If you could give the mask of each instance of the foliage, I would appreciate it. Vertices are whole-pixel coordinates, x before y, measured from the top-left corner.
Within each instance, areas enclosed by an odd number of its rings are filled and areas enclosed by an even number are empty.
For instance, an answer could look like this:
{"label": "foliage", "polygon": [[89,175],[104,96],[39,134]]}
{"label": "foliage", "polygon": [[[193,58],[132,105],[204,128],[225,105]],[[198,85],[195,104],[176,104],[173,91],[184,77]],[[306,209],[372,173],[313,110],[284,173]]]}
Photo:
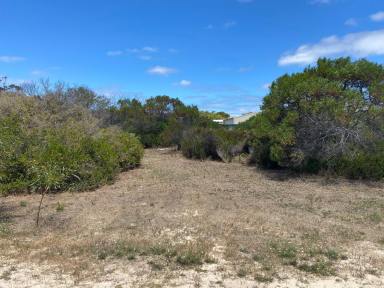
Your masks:
{"label": "foliage", "polygon": [[240,154],[244,150],[247,140],[242,131],[238,130],[228,130],[224,128],[192,128],[184,133],[181,143],[181,149],[184,156],[188,158],[197,159],[205,159],[209,158],[214,159],[220,159],[225,162],[230,162],[234,156]]}
{"label": "foliage", "polygon": [[320,59],[315,67],[309,67],[301,73],[282,76],[273,83],[269,95],[265,97],[261,112],[246,124],[251,128],[254,153],[253,158],[256,163],[268,168],[279,167],[287,167],[301,171],[316,172],[323,170],[332,171],[355,178],[370,178],[379,179],[384,177],[384,160],[384,70],[383,66],[364,60],[353,62],[348,58],[342,58],[335,60]]}
{"label": "foliage", "polygon": [[0,193],[35,192],[91,189],[112,181],[118,172],[138,166],[143,155],[142,145],[134,135],[126,133],[117,128],[110,128],[102,129],[103,119],[96,117],[105,109],[106,101],[87,88],[65,88],[61,86],[54,89],[45,89],[43,93],[28,97],[25,93],[0,93]]}
{"label": "foliage", "polygon": [[118,125],[125,131],[136,134],[138,136],[145,147],[169,146],[174,145],[180,146],[183,132],[192,127],[206,127],[215,125],[212,121],[198,110],[196,106],[188,106],[184,104],[178,99],[167,96],[159,96],[148,99],[143,103],[135,99],[131,100],[127,99],[119,100],[117,105],[110,107],[110,124]]}

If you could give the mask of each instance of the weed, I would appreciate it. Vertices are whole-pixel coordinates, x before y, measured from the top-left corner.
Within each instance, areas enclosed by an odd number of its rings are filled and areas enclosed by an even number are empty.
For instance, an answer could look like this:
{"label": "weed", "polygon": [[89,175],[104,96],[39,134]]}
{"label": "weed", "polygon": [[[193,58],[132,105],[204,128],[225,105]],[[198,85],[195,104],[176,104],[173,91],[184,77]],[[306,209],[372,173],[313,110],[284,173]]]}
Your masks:
{"label": "weed", "polygon": [[205,252],[201,250],[195,249],[191,247],[190,247],[180,253],[179,254],[176,259],[176,262],[183,266],[200,265],[201,265],[205,256]]}
{"label": "weed", "polygon": [[273,278],[271,276],[263,274],[257,273],[256,275],[255,273],[254,279],[259,282],[264,283],[269,283],[273,281]]}
{"label": "weed", "polygon": [[299,269],[306,272],[318,275],[325,276],[331,276],[335,275],[335,271],[330,261],[319,260],[314,263],[304,263],[298,266]]}
{"label": "weed", "polygon": [[378,224],[382,222],[383,220],[383,218],[381,214],[377,212],[374,213],[370,215],[369,216],[370,221],[376,224]]}
{"label": "weed", "polygon": [[296,258],[297,254],[297,249],[295,245],[291,243],[284,241],[280,242],[275,242],[271,244],[271,247],[280,258],[291,259]]}
{"label": "weed", "polygon": [[58,202],[56,207],[56,211],[59,212],[63,212],[64,210],[64,204],[59,202]]}
{"label": "weed", "polygon": [[28,205],[27,201],[20,201],[20,207],[27,207],[27,203]]}
{"label": "weed", "polygon": [[254,254],[252,257],[252,259],[256,262],[260,262],[264,260],[264,256],[259,254]]}
{"label": "weed", "polygon": [[158,261],[153,260],[149,260],[151,261],[148,261],[148,263],[151,267],[153,271],[154,270],[159,271],[164,269],[164,268],[163,264]]}
{"label": "weed", "polygon": [[237,276],[241,278],[243,278],[247,276],[248,272],[244,267],[241,267],[237,272]]}
{"label": "weed", "polygon": [[10,234],[11,232],[11,231],[7,224],[5,223],[0,223],[0,236],[6,236]]}
{"label": "weed", "polygon": [[333,249],[329,249],[325,251],[324,255],[330,260],[335,261],[341,258],[341,256],[337,250]]}

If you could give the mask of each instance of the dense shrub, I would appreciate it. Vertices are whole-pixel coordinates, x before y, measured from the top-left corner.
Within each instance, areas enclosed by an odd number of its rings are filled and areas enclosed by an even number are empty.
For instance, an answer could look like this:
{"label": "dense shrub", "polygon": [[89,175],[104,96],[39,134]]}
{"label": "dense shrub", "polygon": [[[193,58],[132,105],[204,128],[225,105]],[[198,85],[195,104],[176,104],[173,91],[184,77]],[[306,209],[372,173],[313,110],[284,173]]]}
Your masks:
{"label": "dense shrub", "polygon": [[[118,172],[137,166],[140,162],[143,152],[140,142],[132,135],[117,130],[111,135],[98,137],[85,135],[80,131],[70,129],[39,131],[27,136],[22,131],[17,124],[7,125],[8,119],[0,121],[1,132],[0,139],[2,152],[0,162],[0,191],[4,193],[13,192],[41,191],[47,189],[51,191],[78,190],[93,188],[112,181]],[[18,142],[21,145],[13,145]]]}
{"label": "dense shrub", "polygon": [[214,133],[213,129],[205,128],[194,128],[185,132],[182,139],[181,144],[181,150],[184,156],[188,158],[195,159],[206,159],[208,158],[217,159],[218,157],[216,149],[217,149],[217,139]]}
{"label": "dense shrub", "polygon": [[233,157],[243,152],[247,141],[247,139],[242,131],[232,130],[228,130],[224,128],[192,128],[184,133],[181,143],[181,149],[184,156],[188,158],[197,159],[205,159],[209,158],[214,159],[219,159],[225,162],[231,162]]}
{"label": "dense shrub", "polygon": [[[90,99],[93,94],[81,88],[78,92],[72,89],[52,90],[37,96],[28,96],[23,93],[0,93],[0,193],[34,192],[45,191],[81,190],[94,188],[113,180],[118,172],[138,166],[143,155],[143,149],[141,143],[134,135],[126,133],[117,128],[101,129],[102,119],[95,117],[101,111]],[[95,102],[100,103],[100,99],[96,97]],[[89,101],[80,101],[84,97]],[[76,97],[80,97],[77,102]]]}
{"label": "dense shrub", "polygon": [[320,59],[316,67],[309,67],[302,73],[282,76],[272,84],[270,93],[264,99],[261,113],[249,121],[247,125],[252,131],[252,140],[254,153],[253,158],[255,162],[265,167],[286,167],[301,171],[316,172],[323,170],[331,171],[354,178],[371,178],[378,179],[384,177],[384,155],[383,151],[384,139],[384,67],[364,60],[353,62],[348,58],[341,58],[336,60]]}

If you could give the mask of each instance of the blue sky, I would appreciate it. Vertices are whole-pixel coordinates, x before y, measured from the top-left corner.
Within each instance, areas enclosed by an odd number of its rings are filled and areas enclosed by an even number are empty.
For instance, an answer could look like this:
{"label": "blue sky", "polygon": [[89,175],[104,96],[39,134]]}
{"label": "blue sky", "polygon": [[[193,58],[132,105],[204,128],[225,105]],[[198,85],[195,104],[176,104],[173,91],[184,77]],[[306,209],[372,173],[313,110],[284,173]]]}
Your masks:
{"label": "blue sky", "polygon": [[268,84],[280,75],[301,70],[319,57],[350,56],[354,58],[364,57],[384,64],[384,0],[173,0],[61,0],[42,1],[0,0],[1,25],[0,60],[0,75],[7,75],[11,81],[16,83],[47,78],[53,81],[61,80],[71,84],[86,85],[115,100],[120,97],[135,97],[141,99],[164,94],[179,98],[189,104],[196,104],[202,109],[228,112],[234,114],[258,110],[264,95],[268,94]]}

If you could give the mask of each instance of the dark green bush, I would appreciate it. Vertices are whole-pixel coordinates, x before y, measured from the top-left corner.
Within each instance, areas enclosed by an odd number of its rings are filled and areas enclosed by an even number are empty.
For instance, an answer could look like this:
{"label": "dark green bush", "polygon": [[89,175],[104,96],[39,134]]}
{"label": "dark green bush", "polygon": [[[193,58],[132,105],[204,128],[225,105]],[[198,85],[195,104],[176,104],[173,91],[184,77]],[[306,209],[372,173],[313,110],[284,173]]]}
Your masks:
{"label": "dark green bush", "polygon": [[181,150],[184,156],[188,158],[195,159],[206,159],[208,158],[217,159],[218,157],[216,150],[217,146],[217,140],[212,129],[206,128],[194,128],[189,130],[184,133],[183,138],[181,142]]}
{"label": "dark green bush", "polygon": [[184,133],[181,143],[181,149],[184,156],[188,158],[197,159],[205,159],[209,158],[214,159],[220,159],[225,162],[230,162],[234,156],[240,154],[244,149],[247,140],[242,131],[234,131],[223,128],[199,128],[192,128]]}
{"label": "dark green bush", "polygon": [[366,60],[352,61],[348,58],[342,58],[334,60],[320,59],[316,66],[306,68],[304,72],[280,77],[272,84],[270,93],[264,99],[261,113],[249,121],[244,127],[250,129],[252,137],[251,141],[253,148],[253,161],[263,167],[270,168],[283,167],[302,172],[317,173],[321,171],[325,171],[354,178],[380,179],[384,178],[384,80],[384,67]]}

